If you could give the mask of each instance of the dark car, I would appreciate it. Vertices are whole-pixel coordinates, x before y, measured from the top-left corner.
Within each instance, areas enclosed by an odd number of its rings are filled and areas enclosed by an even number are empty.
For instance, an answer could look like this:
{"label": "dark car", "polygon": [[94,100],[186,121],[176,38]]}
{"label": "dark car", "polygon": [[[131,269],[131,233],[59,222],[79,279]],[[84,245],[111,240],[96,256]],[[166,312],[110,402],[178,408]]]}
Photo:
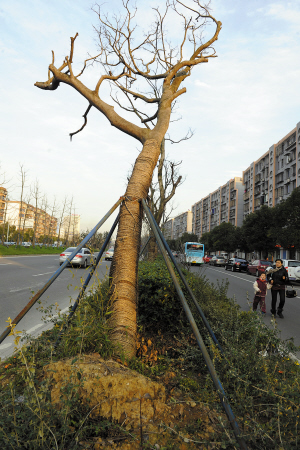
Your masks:
{"label": "dark car", "polygon": [[248,264],[249,264],[247,260],[240,258],[231,258],[226,262],[225,266],[225,270],[231,270],[232,272],[239,271],[247,271]]}
{"label": "dark car", "polygon": [[263,273],[265,272],[267,268],[272,267],[272,263],[271,261],[263,260],[256,260],[251,263],[250,262],[247,269],[247,273],[256,275],[256,277],[258,277]]}

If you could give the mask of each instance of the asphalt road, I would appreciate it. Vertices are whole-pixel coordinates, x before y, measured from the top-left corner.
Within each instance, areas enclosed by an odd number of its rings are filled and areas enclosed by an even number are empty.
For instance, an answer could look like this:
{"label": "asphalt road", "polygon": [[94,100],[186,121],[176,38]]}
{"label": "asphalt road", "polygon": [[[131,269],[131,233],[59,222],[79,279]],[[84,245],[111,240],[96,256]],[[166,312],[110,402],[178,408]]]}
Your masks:
{"label": "asphalt road", "polygon": [[[43,256],[25,256],[0,258],[0,335],[4,331],[7,324],[8,317],[14,319],[27,304],[34,293],[40,290],[58,268],[59,268],[58,255],[45,255]],[[79,292],[79,288],[82,284],[88,273],[89,267],[87,270],[79,268],[66,268],[61,274],[41,297],[41,306],[37,303],[32,307],[21,321],[17,324],[16,329],[20,331],[25,331],[33,336],[37,336],[43,331],[52,326],[51,322],[44,323],[43,317],[46,314],[36,308],[46,308],[57,303],[61,312],[66,312],[71,304],[73,304],[77,297]],[[93,289],[98,283],[98,281],[103,279],[108,272],[110,262],[101,260],[87,290]],[[8,336],[0,346],[0,356],[2,360],[10,355],[14,352],[13,337]]]}
{"label": "asphalt road", "polygon": [[[254,295],[253,283],[255,282],[256,278],[255,276],[246,274],[245,272],[235,272],[227,271],[222,267],[216,267],[206,264],[202,266],[192,266],[191,270],[196,273],[206,276],[210,282],[216,283],[219,279],[219,282],[229,280],[228,297],[233,298],[240,306],[242,311],[247,311],[252,308],[252,303]],[[285,319],[276,318],[276,323],[282,339],[287,340],[294,338],[295,345],[300,346],[300,328],[299,324],[300,312],[300,287],[299,283],[295,283],[294,288],[297,292],[297,297],[293,298],[286,298],[286,301],[283,313]],[[271,306],[271,294],[269,290],[266,297],[267,314],[263,318],[266,325],[270,327],[275,326],[271,322],[272,316],[270,312]],[[297,352],[297,357],[300,358],[300,352]]]}

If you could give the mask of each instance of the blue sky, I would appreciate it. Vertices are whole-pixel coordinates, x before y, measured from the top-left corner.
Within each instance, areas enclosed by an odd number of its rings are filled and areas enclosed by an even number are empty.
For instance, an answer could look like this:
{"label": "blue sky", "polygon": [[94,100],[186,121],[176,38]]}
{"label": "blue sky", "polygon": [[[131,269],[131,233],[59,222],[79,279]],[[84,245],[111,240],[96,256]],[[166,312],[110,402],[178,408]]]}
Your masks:
{"label": "blue sky", "polygon": [[[87,127],[70,142],[69,133],[80,128],[87,103],[73,89],[63,85],[53,93],[34,88],[34,81],[45,81],[53,49],[58,65],[68,53],[70,38],[78,32],[75,49],[75,66],[79,71],[87,54],[96,54],[96,36],[92,25],[97,25],[97,18],[91,10],[92,2],[84,0],[42,2],[37,0],[18,1],[0,0],[0,56],[1,60],[0,85],[1,110],[0,155],[1,170],[6,172],[11,199],[19,199],[18,165],[22,163],[27,171],[28,186],[38,179],[51,204],[55,195],[60,202],[65,195],[74,197],[76,212],[80,214],[82,228],[92,227],[125,191],[126,177],[138,153],[139,143],[110,126],[107,120],[98,111],[91,111]],[[182,159],[181,172],[187,179],[178,190],[174,202],[175,214],[191,209],[191,205],[235,176],[241,176],[244,169],[292,129],[300,119],[300,27],[300,1],[211,0],[212,13],[223,25],[216,47],[218,57],[194,69],[186,83],[187,93],[180,97],[176,111],[183,119],[170,125],[171,136],[176,139],[184,135],[190,127],[196,132],[190,141],[166,146],[169,158],[178,161]],[[144,17],[148,17],[148,2],[137,0],[140,10],[139,26],[144,27]],[[85,80],[92,85],[99,73],[99,66],[87,72]],[[120,2],[115,0],[106,4],[114,11],[119,7]],[[161,0],[151,1],[152,6],[164,4]]]}

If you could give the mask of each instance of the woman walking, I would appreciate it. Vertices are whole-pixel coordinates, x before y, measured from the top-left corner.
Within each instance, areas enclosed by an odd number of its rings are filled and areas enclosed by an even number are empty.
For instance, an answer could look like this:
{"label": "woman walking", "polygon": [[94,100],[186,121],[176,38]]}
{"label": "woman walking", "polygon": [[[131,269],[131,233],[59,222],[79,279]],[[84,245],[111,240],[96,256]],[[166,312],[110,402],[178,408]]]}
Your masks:
{"label": "woman walking", "polygon": [[289,281],[288,275],[287,271],[283,265],[283,261],[280,259],[276,259],[275,263],[277,268],[269,270],[267,276],[268,280],[272,286],[271,291],[272,298],[271,309],[271,313],[276,317],[276,306],[278,294],[279,294],[279,305],[277,310],[277,314],[279,318],[284,318],[282,313],[285,302],[285,288]]}

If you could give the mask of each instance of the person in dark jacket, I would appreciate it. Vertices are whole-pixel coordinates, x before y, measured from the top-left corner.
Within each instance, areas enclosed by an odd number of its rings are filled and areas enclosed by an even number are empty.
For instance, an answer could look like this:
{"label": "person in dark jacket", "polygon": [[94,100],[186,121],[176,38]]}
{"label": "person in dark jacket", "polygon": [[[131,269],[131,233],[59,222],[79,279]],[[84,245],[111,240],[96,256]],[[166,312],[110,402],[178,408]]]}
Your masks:
{"label": "person in dark jacket", "polygon": [[271,313],[276,317],[276,307],[278,292],[279,294],[279,304],[277,312],[279,318],[284,318],[282,313],[285,302],[285,288],[289,281],[288,275],[287,271],[283,265],[283,261],[280,259],[276,259],[275,263],[277,267],[268,271],[267,277],[270,282],[272,286],[271,291],[272,298],[271,307]]}

